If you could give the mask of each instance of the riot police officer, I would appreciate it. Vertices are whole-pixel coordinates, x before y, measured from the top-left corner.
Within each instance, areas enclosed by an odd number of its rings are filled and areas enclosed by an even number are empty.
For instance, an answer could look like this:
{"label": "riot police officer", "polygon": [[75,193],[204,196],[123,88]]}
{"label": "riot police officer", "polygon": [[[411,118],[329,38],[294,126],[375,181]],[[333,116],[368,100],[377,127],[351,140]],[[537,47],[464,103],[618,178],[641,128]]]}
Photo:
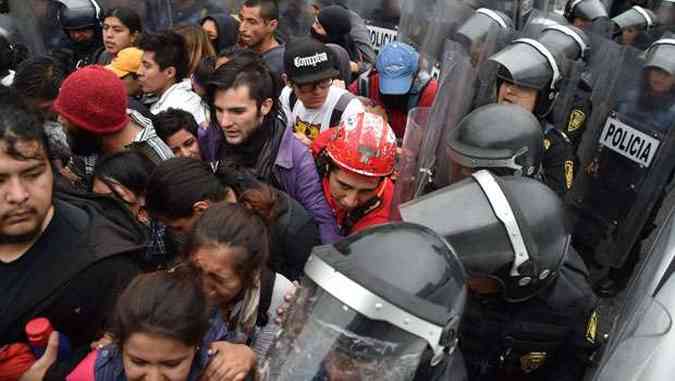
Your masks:
{"label": "riot police officer", "polygon": [[305,267],[305,277],[296,298],[286,312],[281,334],[259,366],[259,378],[266,381],[371,380],[403,381],[418,380],[463,380],[466,376],[461,354],[456,347],[458,331],[466,297],[465,272],[453,249],[444,239],[428,228],[409,222],[376,226],[330,245],[315,247]]}
{"label": "riot police officer", "polygon": [[615,38],[623,45],[628,45],[633,46],[641,50],[646,49],[652,41],[652,39],[649,32],[655,27],[657,20],[656,15],[649,9],[636,5],[611,19],[613,26]]}
{"label": "riot police officer", "polygon": [[587,269],[577,253],[569,246],[570,236],[563,222],[564,207],[555,193],[537,181],[526,177],[495,177],[484,169],[462,181],[401,206],[402,220],[426,225],[445,237],[455,248],[468,273],[469,299],[460,331],[460,347],[465,357],[470,380],[580,380],[596,344],[598,315],[596,311],[597,300],[589,286]]}
{"label": "riot police officer", "polygon": [[103,49],[102,45],[101,8],[96,0],[58,0],[57,19],[66,35],[66,39],[59,48],[53,50],[51,54],[63,65],[64,70],[68,73],[86,65],[95,64]]}
{"label": "riot police officer", "polygon": [[[634,59],[640,53],[633,48],[621,47],[619,51],[623,59],[614,60],[605,89],[597,88],[598,98],[603,97],[607,106],[593,127],[592,136],[596,138],[583,153],[589,156],[578,182],[578,189],[570,193],[569,201],[578,216],[574,232],[574,245],[586,259],[591,260],[604,270],[610,268],[609,275],[599,280],[596,285],[601,295],[611,296],[626,285],[641,252],[641,240],[647,237],[654,228],[653,223],[675,169],[672,157],[675,144],[675,41],[668,38],[655,41],[646,52],[641,66],[635,65]],[[637,78],[633,81],[628,81],[623,78]]]}
{"label": "riot police officer", "polygon": [[539,175],[543,153],[543,142],[544,138],[541,126],[536,117],[531,113],[518,106],[505,104],[490,104],[477,109],[462,119],[458,126],[450,131],[448,135],[448,155],[451,162],[450,171],[450,183],[454,183],[470,176],[474,172],[480,169],[488,169],[500,175],[518,175],[534,177]]}
{"label": "riot police officer", "polygon": [[[544,129],[544,137],[543,178],[545,183],[562,195],[571,188],[575,174],[575,169],[578,161],[574,144],[561,127],[557,128],[545,119],[552,111],[558,98],[565,99],[560,94],[562,89],[576,93],[579,84],[564,77],[572,72],[575,65],[569,56],[583,56],[587,47],[584,43],[584,39],[568,27],[552,26],[550,32],[542,34],[541,41],[525,38],[515,40],[506,48],[491,57],[489,60],[498,64],[497,77],[497,103],[509,103],[519,105],[538,117]],[[575,120],[575,126],[584,122]]]}
{"label": "riot police officer", "polygon": [[600,0],[568,0],[564,9],[564,16],[573,26],[583,29],[590,28],[594,22],[609,18],[608,17],[608,13],[604,3]]}
{"label": "riot police officer", "polygon": [[[485,53],[501,50],[509,41],[515,30],[513,20],[505,13],[487,8],[478,8],[468,20],[459,27],[455,33],[454,40],[460,43],[468,52],[472,62],[476,67],[488,58]],[[482,46],[488,44],[492,46]]]}

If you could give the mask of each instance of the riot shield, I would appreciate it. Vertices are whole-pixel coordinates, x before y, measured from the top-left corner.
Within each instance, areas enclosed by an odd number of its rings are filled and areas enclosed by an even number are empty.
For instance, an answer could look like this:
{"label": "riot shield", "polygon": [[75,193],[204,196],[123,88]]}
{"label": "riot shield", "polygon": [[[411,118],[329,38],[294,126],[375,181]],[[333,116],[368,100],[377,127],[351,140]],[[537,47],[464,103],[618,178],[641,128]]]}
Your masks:
{"label": "riot shield", "polygon": [[[453,128],[465,114],[469,112],[477,86],[476,84],[478,69],[472,65],[467,51],[457,41],[447,40],[443,58],[443,70],[439,83],[437,95],[431,108],[417,108],[410,112],[399,159],[398,176],[395,190],[392,213],[394,217],[398,216],[398,205],[424,194],[431,188],[444,186],[445,160],[445,144],[443,144],[447,130]],[[435,173],[441,174],[437,180]]]}
{"label": "riot shield", "polygon": [[605,346],[602,357],[595,368],[588,372],[587,381],[634,380],[655,380],[668,379],[673,370],[672,357],[675,332],[672,322],[675,315],[675,284],[673,276],[673,269],[675,253],[675,217],[673,213],[672,192],[668,197],[671,201],[660,217],[661,227],[653,234],[654,240],[643,262],[637,269],[624,297],[623,305],[614,325],[610,340]]}
{"label": "riot shield", "polygon": [[421,58],[420,70],[431,74],[436,66],[443,61],[441,57],[445,42],[461,24],[473,14],[474,10],[465,2],[458,0],[449,0],[445,1],[431,0],[414,1],[408,0],[401,3],[401,14],[398,29],[398,40],[410,44],[419,52]]}
{"label": "riot shield", "polygon": [[662,199],[665,187],[672,175],[675,163],[672,158],[675,148],[675,105],[671,94],[662,92],[649,73],[653,71],[646,64],[641,51],[634,48],[622,46],[609,41],[602,48],[604,65],[595,69],[596,79],[592,97],[594,107],[586,133],[579,150],[582,166],[572,189],[565,200],[577,214],[574,231],[575,245],[581,254],[603,266],[621,267],[637,243],[648,234],[656,207]]}

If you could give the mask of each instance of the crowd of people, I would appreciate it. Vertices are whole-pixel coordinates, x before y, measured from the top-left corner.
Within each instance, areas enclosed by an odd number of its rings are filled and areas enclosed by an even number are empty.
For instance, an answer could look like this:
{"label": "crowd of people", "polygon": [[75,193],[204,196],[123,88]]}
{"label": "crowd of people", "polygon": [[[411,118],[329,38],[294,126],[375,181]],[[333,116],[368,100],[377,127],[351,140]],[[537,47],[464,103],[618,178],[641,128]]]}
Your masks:
{"label": "crowd of people", "polygon": [[[675,5],[668,0],[651,10],[628,1],[611,15],[600,0],[569,0],[563,12],[520,27],[499,5],[456,1],[469,15],[443,39],[443,55],[430,56],[423,42],[402,38],[374,51],[363,19],[341,1],[312,1],[308,12],[314,20],[306,36],[283,36],[277,0],[244,0],[238,9],[205,11],[179,20],[169,29],[147,28],[147,17],[128,7],[101,8],[95,0],[59,1],[58,20],[68,40],[45,55],[21,55],[13,42],[0,34],[0,289],[0,381],[247,380],[580,380],[601,344],[596,292],[610,295],[624,284],[637,254],[593,284],[588,267],[600,267],[584,207],[596,205],[619,169],[638,179],[638,170],[667,161],[633,136],[611,144],[613,131],[600,128],[609,117],[646,123],[665,141],[675,116],[675,41],[670,37]],[[402,199],[402,186],[411,180],[401,167],[411,148],[430,149],[438,156],[432,168],[415,169],[432,177],[413,198]],[[442,131],[435,139],[412,139],[411,115],[426,107]],[[659,189],[635,234],[647,235],[664,191]],[[622,60],[615,78],[603,66],[619,56]],[[623,53],[607,58],[598,53],[611,47]],[[620,163],[612,151],[641,165]],[[440,77],[424,69],[435,61]],[[664,167],[663,179],[669,179],[675,167]],[[592,144],[607,139],[605,151]],[[634,207],[618,195],[622,208]]]}

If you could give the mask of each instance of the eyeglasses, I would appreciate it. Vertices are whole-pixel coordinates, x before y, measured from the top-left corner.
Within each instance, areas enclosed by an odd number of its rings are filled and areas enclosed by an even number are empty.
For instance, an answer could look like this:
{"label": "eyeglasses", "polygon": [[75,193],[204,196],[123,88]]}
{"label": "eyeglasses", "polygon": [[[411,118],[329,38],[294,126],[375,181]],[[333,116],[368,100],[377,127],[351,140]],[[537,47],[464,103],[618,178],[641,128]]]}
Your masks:
{"label": "eyeglasses", "polygon": [[330,79],[326,79],[318,81],[300,85],[293,83],[291,84],[294,86],[302,92],[308,92],[313,91],[317,88],[321,89],[325,89],[329,88],[332,84],[333,82],[333,78],[328,78]]}

